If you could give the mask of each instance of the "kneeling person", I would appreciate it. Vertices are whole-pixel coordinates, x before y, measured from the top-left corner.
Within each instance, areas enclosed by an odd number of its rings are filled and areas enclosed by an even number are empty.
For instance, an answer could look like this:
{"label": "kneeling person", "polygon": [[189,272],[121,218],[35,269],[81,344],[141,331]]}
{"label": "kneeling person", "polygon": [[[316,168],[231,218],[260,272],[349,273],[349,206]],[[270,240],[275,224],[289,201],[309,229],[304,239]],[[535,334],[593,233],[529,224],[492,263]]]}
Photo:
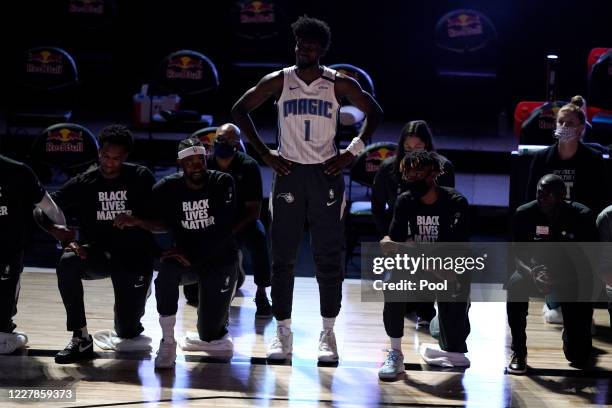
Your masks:
{"label": "kneeling person", "polygon": [[197,333],[188,333],[181,345],[186,351],[232,352],[233,342],[227,330],[229,310],[237,277],[237,250],[231,233],[234,220],[235,199],[233,178],[229,174],[206,169],[206,150],[198,139],[186,139],[179,144],[178,160],[183,171],[169,176],[157,183],[153,189],[153,199],[156,209],[152,221],[125,216],[121,220],[121,224],[137,226],[156,232],[169,231],[174,235],[175,247],[163,253],[160,271],[155,281],[157,306],[163,336],[155,362],[155,368],[168,368],[174,365],[176,357],[176,343],[174,333],[180,285],[198,282],[199,292]]}
{"label": "kneeling person", "polygon": [[[402,177],[406,184],[407,190],[397,198],[389,231],[389,238],[381,240],[382,247],[397,247],[393,243],[412,242],[465,242],[469,240],[468,225],[468,203],[465,197],[452,188],[438,186],[436,180],[441,171],[441,159],[434,151],[416,150],[406,154],[401,164]],[[464,355],[467,351],[466,339],[470,331],[470,324],[468,315],[470,287],[469,274],[465,273],[452,280],[448,279],[449,288],[453,291],[454,302],[438,301],[438,316],[440,328],[439,347],[435,345],[422,344],[420,351],[423,359],[430,365],[455,366],[469,366],[470,362]],[[404,312],[407,304],[399,302],[385,302],[383,316],[385,330],[390,339],[390,347],[387,357],[379,371],[379,378],[384,379],[392,379],[404,371],[403,355],[401,344],[404,331]],[[437,228],[420,231],[419,227],[419,219],[435,219]]]}
{"label": "kneeling person", "polygon": [[[100,142],[99,165],[71,179],[52,195],[62,210],[75,219],[79,227],[79,239],[69,236],[66,232],[43,217],[40,211],[35,211],[37,222],[63,244],[64,249],[57,268],[58,287],[67,313],[67,330],[73,333],[72,338],[67,347],[55,356],[56,363],[65,364],[93,357],[93,342],[104,350],[131,351],[150,351],[150,338],[140,335],[144,329],[139,319],[144,315],[153,269],[154,243],[151,234],[138,228],[124,228],[116,223],[117,215],[124,213],[143,216],[150,201],[150,195],[154,180],[152,173],[145,167],[125,162],[133,144],[133,135],[125,126],[112,125],[103,129],[99,137]],[[114,315],[114,330],[106,330],[95,333],[93,338],[88,334],[82,280],[95,280],[111,277],[115,296]]]}
{"label": "kneeling person", "polygon": [[0,314],[0,354],[8,354],[26,345],[28,339],[24,333],[14,331],[16,327],[13,318],[17,312],[17,304],[20,288],[20,277],[23,270],[23,254],[26,241],[28,221],[32,215],[31,209],[33,204],[52,219],[54,223],[65,226],[65,220],[63,214],[42,186],[36,176],[28,166],[0,155],[0,249]]}

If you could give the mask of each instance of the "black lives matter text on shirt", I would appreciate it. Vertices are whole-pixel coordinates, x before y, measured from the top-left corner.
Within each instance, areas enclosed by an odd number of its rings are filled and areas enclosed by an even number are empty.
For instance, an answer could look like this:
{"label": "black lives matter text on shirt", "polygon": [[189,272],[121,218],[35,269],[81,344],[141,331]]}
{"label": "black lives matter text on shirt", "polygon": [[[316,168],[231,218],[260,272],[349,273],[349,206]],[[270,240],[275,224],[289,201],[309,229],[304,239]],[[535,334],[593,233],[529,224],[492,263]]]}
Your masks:
{"label": "black lives matter text on shirt", "polygon": [[235,218],[235,204],[234,183],[232,177],[228,174],[212,170],[206,170],[203,188],[195,190],[188,187],[181,172],[164,178],[153,189],[153,201],[155,205],[154,218],[161,220],[170,228],[176,242],[177,247],[185,251],[191,263],[196,265],[206,262],[232,262],[236,251],[231,229]]}
{"label": "black lives matter text on shirt", "polygon": [[207,160],[207,167],[212,170],[216,170],[225,172],[231,175],[234,180],[236,197],[236,214],[240,217],[245,214],[245,202],[261,202],[263,198],[262,178],[259,166],[255,160],[245,153],[237,152],[232,161],[228,169],[224,170],[220,169],[214,156],[209,156]]}
{"label": "black lives matter text on shirt", "polygon": [[96,245],[107,250],[124,253],[150,253],[153,248],[153,239],[150,233],[140,228],[130,227],[120,230],[112,225],[116,215],[123,214],[133,215],[144,218],[149,218],[152,189],[155,181],[153,175],[146,167],[129,163],[124,163],[117,178],[111,179],[104,178],[99,169],[95,168],[73,178],[52,195],[55,200],[68,216],[75,220],[80,230],[80,241]]}
{"label": "black lives matter text on shirt", "polygon": [[409,239],[418,242],[463,242],[468,241],[468,204],[466,199],[454,189],[445,187],[438,187],[438,199],[432,204],[425,204],[415,198],[408,192],[402,194],[397,198],[389,233],[392,240],[398,242],[404,242]]}
{"label": "black lives matter text on shirt", "polygon": [[15,253],[22,250],[26,242],[27,228],[32,218],[33,207],[42,200],[45,194],[45,190],[32,170],[24,164],[0,155],[0,248],[0,263],[6,257],[10,257]]}

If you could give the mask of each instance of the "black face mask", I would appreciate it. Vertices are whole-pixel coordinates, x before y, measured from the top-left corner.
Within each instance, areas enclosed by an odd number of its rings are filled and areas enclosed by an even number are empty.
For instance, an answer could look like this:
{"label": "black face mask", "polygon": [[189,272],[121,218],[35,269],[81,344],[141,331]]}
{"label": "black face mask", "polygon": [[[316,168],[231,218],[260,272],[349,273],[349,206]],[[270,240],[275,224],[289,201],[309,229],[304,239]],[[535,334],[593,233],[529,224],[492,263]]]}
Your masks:
{"label": "black face mask", "polygon": [[421,179],[413,182],[405,182],[404,184],[407,191],[408,189],[415,198],[420,198],[424,196],[428,192],[430,188],[425,179]]}
{"label": "black face mask", "polygon": [[220,158],[221,159],[228,159],[232,157],[237,151],[237,147],[235,146],[224,143],[214,142],[214,154],[215,156]]}

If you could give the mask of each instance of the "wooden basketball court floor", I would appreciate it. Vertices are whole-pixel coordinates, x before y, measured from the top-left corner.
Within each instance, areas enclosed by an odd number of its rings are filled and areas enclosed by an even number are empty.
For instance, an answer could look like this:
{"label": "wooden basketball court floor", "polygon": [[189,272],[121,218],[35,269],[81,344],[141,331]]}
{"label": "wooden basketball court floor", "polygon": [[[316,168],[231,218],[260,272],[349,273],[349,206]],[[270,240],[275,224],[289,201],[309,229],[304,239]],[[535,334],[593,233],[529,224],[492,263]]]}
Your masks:
{"label": "wooden basketball court floor", "polygon": [[[106,352],[97,350],[98,358],[81,364],[58,365],[53,362],[53,355],[66,345],[71,335],[65,331],[65,312],[59,296],[54,272],[25,269],[16,324],[30,336],[27,350],[8,356],[0,356],[0,388],[29,387],[72,387],[76,392],[76,402],[45,402],[44,406],[93,407],[122,406],[214,406],[299,407],[322,406],[411,406],[546,407],[604,405],[612,403],[612,338],[607,310],[596,309],[595,318],[598,332],[593,342],[599,353],[597,368],[584,372],[571,368],[563,357],[560,326],[543,324],[540,301],[531,303],[528,324],[529,365],[533,368],[528,376],[511,376],[504,373],[509,354],[509,342],[504,303],[473,303],[470,313],[472,331],[468,340],[470,369],[432,369],[422,362],[417,352],[419,344],[434,341],[427,332],[414,330],[414,323],[406,318],[404,345],[406,372],[397,381],[383,382],[378,379],[377,370],[384,357],[387,341],[382,322],[382,303],[361,303],[359,280],[345,281],[343,307],[336,324],[340,363],[336,366],[317,366],[316,355],[320,323],[317,285],[313,278],[297,278],[293,313],[294,353],[290,364],[268,364],[265,358],[265,347],[275,330],[273,320],[255,320],[254,285],[250,275],[232,303],[230,329],[235,345],[234,355],[229,362],[190,352],[179,352],[175,369],[154,371],[153,359],[161,334],[157,319],[154,296],[149,298],[144,319],[145,334],[152,338],[153,353],[149,355]],[[85,281],[86,308],[90,332],[112,328],[113,297],[110,280]],[[177,337],[195,329],[196,309],[186,305],[181,293],[176,332]],[[26,406],[6,399],[6,392],[0,401],[0,406]]]}

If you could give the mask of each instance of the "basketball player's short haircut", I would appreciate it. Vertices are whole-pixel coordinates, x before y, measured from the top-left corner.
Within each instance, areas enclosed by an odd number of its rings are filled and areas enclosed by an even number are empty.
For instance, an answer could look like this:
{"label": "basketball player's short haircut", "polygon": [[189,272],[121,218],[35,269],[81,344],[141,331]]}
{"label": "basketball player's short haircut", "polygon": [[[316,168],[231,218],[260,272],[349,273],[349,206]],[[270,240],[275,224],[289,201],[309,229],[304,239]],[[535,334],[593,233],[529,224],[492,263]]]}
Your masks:
{"label": "basketball player's short haircut", "polygon": [[299,38],[311,40],[315,41],[321,45],[324,54],[328,51],[331,41],[331,31],[329,25],[324,21],[306,16],[302,16],[290,26],[296,39]]}
{"label": "basketball player's short haircut", "polygon": [[564,181],[560,176],[553,174],[544,175],[539,181],[537,185],[545,185],[556,195],[561,197],[565,196],[566,187]]}
{"label": "basketball player's short haircut", "polygon": [[179,142],[178,149],[179,152],[187,148],[197,146],[204,146],[204,144],[197,138],[188,138]]}
{"label": "basketball player's short haircut", "polygon": [[126,126],[117,124],[113,124],[105,127],[100,131],[99,137],[100,147],[107,143],[124,147],[128,152],[132,151],[134,144],[134,137],[132,133]]}
{"label": "basketball player's short haircut", "polygon": [[437,153],[433,151],[419,150],[415,150],[410,152],[407,152],[402,161],[402,167],[404,172],[407,173],[412,167],[418,170],[425,169],[431,167],[432,171],[440,174],[442,167],[442,162],[441,158]]}

